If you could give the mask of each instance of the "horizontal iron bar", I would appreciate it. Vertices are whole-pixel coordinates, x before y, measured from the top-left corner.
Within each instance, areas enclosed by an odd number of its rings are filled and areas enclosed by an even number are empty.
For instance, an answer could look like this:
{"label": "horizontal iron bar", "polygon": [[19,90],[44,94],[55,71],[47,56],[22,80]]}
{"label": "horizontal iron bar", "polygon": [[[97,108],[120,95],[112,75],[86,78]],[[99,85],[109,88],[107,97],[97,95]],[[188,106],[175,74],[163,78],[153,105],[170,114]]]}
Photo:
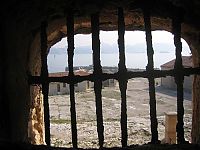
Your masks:
{"label": "horizontal iron bar", "polygon": [[[81,76],[77,75],[73,76],[52,77],[48,77],[48,82],[61,82],[71,84],[75,84],[86,80],[94,82],[96,78],[100,78],[103,82],[104,81],[108,79],[113,79],[120,80],[120,73],[117,72],[117,73],[110,74],[106,73],[98,74],[100,75],[96,76],[93,74],[92,74],[85,76]],[[171,70],[162,70],[144,71],[136,71],[138,72],[127,71],[127,79],[142,77],[143,78],[147,78],[150,76],[154,76],[152,77],[157,78],[169,76],[175,76],[176,72],[177,71],[173,69]],[[196,74],[200,75],[200,67],[195,67],[197,68],[184,68],[183,71],[182,70],[184,76],[188,76],[191,75]],[[42,84],[42,78],[39,76],[29,76],[29,84]],[[125,77],[124,73],[123,76]]]}

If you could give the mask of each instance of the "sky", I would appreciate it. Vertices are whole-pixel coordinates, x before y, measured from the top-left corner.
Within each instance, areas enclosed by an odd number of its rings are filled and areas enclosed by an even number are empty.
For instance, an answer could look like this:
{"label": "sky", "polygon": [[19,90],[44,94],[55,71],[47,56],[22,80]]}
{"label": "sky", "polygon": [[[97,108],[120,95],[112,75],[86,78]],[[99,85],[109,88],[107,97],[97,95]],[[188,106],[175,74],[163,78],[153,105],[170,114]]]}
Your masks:
{"label": "sky", "polygon": [[[132,45],[140,43],[146,43],[145,36],[145,32],[141,31],[126,31],[125,34],[125,44],[128,45]],[[152,31],[152,39],[153,43],[168,43],[173,44],[173,34],[169,33],[171,32],[163,31]],[[100,41],[107,44],[117,44],[118,36],[118,35],[117,31],[100,31]],[[79,35],[75,35],[75,47],[92,45],[91,44],[92,42],[91,38],[91,34],[87,34],[83,35],[84,34],[77,34]],[[67,42],[67,38],[63,38],[61,41],[54,45],[54,47],[61,48],[65,47]],[[183,39],[181,39],[183,47],[185,47],[187,48],[183,50],[182,54],[189,54],[190,52],[189,47],[185,40]]]}

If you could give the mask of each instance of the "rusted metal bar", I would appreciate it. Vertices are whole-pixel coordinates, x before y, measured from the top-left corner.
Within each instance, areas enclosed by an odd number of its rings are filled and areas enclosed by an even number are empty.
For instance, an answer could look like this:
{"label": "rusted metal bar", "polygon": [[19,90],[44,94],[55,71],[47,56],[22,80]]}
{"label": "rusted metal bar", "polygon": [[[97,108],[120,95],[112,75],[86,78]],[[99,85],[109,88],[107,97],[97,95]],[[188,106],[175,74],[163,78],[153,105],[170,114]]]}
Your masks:
{"label": "rusted metal bar", "polygon": [[177,143],[185,143],[184,132],[184,122],[183,120],[184,112],[183,99],[184,101],[183,88],[184,76],[183,72],[182,57],[181,53],[182,51],[181,34],[181,17],[179,13],[179,12],[175,14],[172,20],[172,28],[174,36],[174,44],[176,48],[176,57],[174,66],[175,74],[174,79],[175,77],[175,82],[177,85],[177,124],[176,128],[177,134]]}
{"label": "rusted metal bar", "polygon": [[126,99],[127,81],[127,71],[125,63],[125,49],[124,42],[125,26],[124,17],[123,8],[119,7],[121,8],[118,8],[118,38],[119,56],[119,63],[118,65],[119,69],[118,74],[119,72],[119,77],[118,82],[119,80],[119,86],[121,94],[121,139],[122,147],[127,147],[127,141],[128,137],[127,132],[127,103]]}
{"label": "rusted metal bar", "polygon": [[148,9],[144,9],[143,13],[144,15],[145,31],[146,35],[147,51],[148,61],[147,68],[146,66],[148,77],[149,83],[149,87],[150,105],[150,111],[151,127],[151,131],[152,135],[151,142],[152,144],[156,144],[159,143],[158,138],[158,133],[157,129],[158,125],[157,119],[156,108],[156,103],[155,88],[154,71],[153,53],[154,54],[152,43],[151,26],[150,14],[150,10]]}
{"label": "rusted metal bar", "polygon": [[194,67],[196,68],[189,67],[191,68],[183,68],[183,74],[184,76],[188,76],[196,74],[200,75],[200,67]]}
{"label": "rusted metal bar", "polygon": [[[67,48],[68,56],[68,63],[69,73],[69,77],[74,77],[73,66],[74,47],[74,16],[73,11],[68,11],[67,18],[67,33],[68,49]],[[73,82],[69,84],[70,92],[70,100],[71,108],[70,106],[71,118],[71,122],[72,136],[72,140],[73,148],[77,148],[78,147],[77,142],[77,126],[76,115],[75,98],[74,88],[74,84]]]}
{"label": "rusted metal bar", "polygon": [[42,90],[44,105],[44,113],[45,131],[45,140],[46,144],[50,146],[50,125],[49,110],[48,93],[49,89],[48,74],[47,57],[47,32],[46,34],[47,22],[45,21],[44,20],[41,24],[41,30],[40,34],[41,42],[41,65],[42,63],[41,70],[41,76]]}
{"label": "rusted metal bar", "polygon": [[[86,76],[81,76],[77,75],[72,77],[67,76],[59,77],[48,77],[48,81],[51,82],[63,82],[68,84],[73,83],[75,84],[86,80],[94,82],[94,76],[95,75],[91,74]],[[175,75],[174,71],[175,73],[174,69],[170,69],[172,70],[154,70],[154,78],[157,78],[170,76],[174,76]],[[127,79],[135,78],[140,77],[144,78],[148,78],[148,76],[147,71],[127,71]],[[183,75],[185,76],[189,76],[195,74],[199,74],[200,76],[200,67],[195,67],[197,68],[183,68]],[[118,80],[119,78],[119,73],[107,74],[109,73],[102,73],[102,80],[104,81],[108,79],[114,79]],[[28,79],[29,84],[41,84],[42,82],[40,76],[33,76],[29,75]]]}
{"label": "rusted metal bar", "polygon": [[102,87],[102,81],[101,77],[102,73],[102,69],[100,59],[100,48],[99,31],[99,14],[97,13],[91,15],[91,19],[92,37],[92,44],[93,56],[94,76],[94,89],[96,102],[96,106],[97,124],[97,129],[99,141],[99,146],[102,147],[103,147],[104,139],[104,129],[103,122],[102,105],[102,93],[101,95]]}

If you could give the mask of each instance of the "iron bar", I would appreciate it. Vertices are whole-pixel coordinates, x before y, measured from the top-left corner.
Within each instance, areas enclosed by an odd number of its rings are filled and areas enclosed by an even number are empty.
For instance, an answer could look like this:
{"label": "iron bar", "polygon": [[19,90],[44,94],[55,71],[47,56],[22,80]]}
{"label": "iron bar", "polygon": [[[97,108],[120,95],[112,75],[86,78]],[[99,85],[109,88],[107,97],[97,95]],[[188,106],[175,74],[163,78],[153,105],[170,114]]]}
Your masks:
{"label": "iron bar", "polygon": [[151,142],[153,144],[155,144],[159,142],[158,139],[158,133],[157,129],[158,125],[157,119],[156,108],[156,103],[155,88],[154,71],[153,53],[154,54],[152,43],[151,26],[150,14],[150,10],[148,9],[144,9],[143,14],[144,12],[144,17],[145,29],[146,37],[147,49],[148,63],[146,68],[148,73],[149,87],[150,105],[150,111],[151,127],[151,131],[152,135]]}
{"label": "iron bar", "polygon": [[[68,49],[67,48],[68,56],[68,63],[69,73],[69,77],[73,77],[74,75],[73,69],[73,65],[74,47],[74,18],[73,11],[68,11],[67,18],[67,33]],[[69,84],[70,92],[70,100],[71,108],[70,106],[71,118],[71,122],[72,136],[72,140],[73,148],[77,148],[78,147],[77,142],[77,127],[76,114],[75,97],[74,88],[74,84],[73,82]]]}
{"label": "iron bar", "polygon": [[[48,77],[48,82],[60,82],[67,83],[67,84],[74,83],[75,84],[86,80],[94,82],[94,75],[92,74],[85,76],[78,76],[78,75],[71,77],[67,76],[57,77]],[[172,69],[170,70],[154,70],[154,78],[157,78],[171,76],[175,76],[174,70]],[[131,71],[127,71],[127,79],[135,78],[140,77],[144,78],[148,78],[148,76],[147,71],[134,71],[136,72]],[[195,67],[197,68],[183,68],[183,74],[184,76],[188,76],[196,74],[200,75],[200,67]],[[114,79],[118,80],[119,78],[119,73],[107,74],[109,73],[102,73],[102,80],[104,81],[108,79]],[[28,77],[29,81],[28,81],[30,85],[33,84],[41,84],[42,82],[42,80],[40,76],[31,76],[31,75]]]}
{"label": "iron bar", "polygon": [[181,34],[181,20],[179,12],[175,14],[172,20],[172,28],[174,36],[174,44],[176,48],[175,53],[176,53],[176,57],[174,67],[175,72],[174,79],[175,77],[175,82],[177,85],[177,124],[176,128],[177,134],[177,141],[180,145],[180,143],[185,143],[184,132],[184,122],[183,120],[184,112],[183,99],[184,101],[183,88],[184,76],[183,72],[182,57],[181,53],[182,51]]}
{"label": "iron bar", "polygon": [[125,49],[124,42],[125,26],[124,17],[123,8],[119,7],[121,8],[118,8],[118,38],[119,56],[119,63],[118,65],[119,69],[118,74],[119,72],[119,85],[121,96],[121,139],[122,147],[127,147],[127,141],[128,137],[127,132],[127,103],[126,99],[127,81],[127,71],[125,63]]}
{"label": "iron bar", "polygon": [[45,131],[45,141],[48,146],[50,146],[50,127],[49,110],[48,93],[49,89],[48,74],[47,57],[47,32],[46,34],[47,22],[45,21],[44,20],[41,24],[41,30],[40,34],[41,42],[41,65],[42,63],[41,70],[41,76],[42,90],[44,105],[44,113]]}
{"label": "iron bar", "polygon": [[103,122],[102,105],[102,93],[101,95],[102,87],[102,80],[101,78],[102,74],[102,70],[100,58],[100,48],[99,31],[99,14],[97,13],[91,15],[91,19],[92,37],[92,45],[93,55],[94,75],[94,89],[96,102],[96,106],[97,124],[97,129],[99,141],[99,146],[102,147],[103,147],[104,139],[104,129]]}

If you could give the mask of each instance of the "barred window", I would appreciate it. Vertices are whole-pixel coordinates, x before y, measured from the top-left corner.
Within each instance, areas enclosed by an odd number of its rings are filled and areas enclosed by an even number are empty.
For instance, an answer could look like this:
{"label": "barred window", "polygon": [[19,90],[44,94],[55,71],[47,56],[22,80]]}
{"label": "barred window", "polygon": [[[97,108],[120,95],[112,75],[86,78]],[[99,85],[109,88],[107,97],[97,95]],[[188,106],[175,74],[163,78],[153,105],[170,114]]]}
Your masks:
{"label": "barred window", "polygon": [[50,143],[50,128],[49,113],[48,94],[49,82],[61,82],[69,84],[70,89],[71,117],[71,122],[72,140],[73,148],[77,148],[77,126],[76,115],[75,92],[74,88],[78,83],[86,80],[94,83],[94,88],[96,107],[97,129],[99,143],[99,147],[104,147],[104,130],[102,108],[102,82],[109,79],[118,79],[121,97],[121,139],[122,147],[126,147],[128,138],[127,131],[127,102],[126,98],[127,87],[127,83],[129,79],[140,77],[148,79],[149,87],[150,120],[151,126],[151,143],[154,144],[160,143],[158,136],[158,126],[156,104],[155,87],[156,83],[154,79],[162,77],[170,76],[174,77],[177,88],[177,112],[178,116],[177,131],[177,143],[185,143],[183,118],[184,112],[183,99],[183,86],[184,76],[187,76],[198,73],[198,68],[184,68],[182,64],[182,57],[181,53],[182,49],[181,36],[181,27],[182,17],[177,8],[172,19],[172,29],[174,36],[174,44],[176,48],[176,56],[174,69],[168,70],[162,70],[154,69],[154,63],[153,59],[154,55],[154,51],[152,46],[151,23],[151,13],[149,9],[143,8],[144,26],[146,37],[147,54],[148,62],[145,71],[140,72],[127,70],[125,60],[125,54],[124,37],[125,31],[124,12],[122,7],[118,7],[118,39],[119,55],[118,72],[110,74],[111,73],[103,73],[101,63],[100,57],[99,22],[99,13],[91,14],[91,27],[92,39],[93,61],[94,70],[92,74],[84,76],[79,76],[74,74],[73,66],[74,46],[74,15],[72,10],[67,12],[67,32],[68,50],[67,48],[68,56],[68,66],[69,72],[68,76],[58,77],[48,77],[47,58],[47,33],[46,35],[47,22],[43,21],[41,24],[41,59],[42,63],[41,72],[41,76],[38,77],[34,76],[30,77],[31,84],[42,84],[42,92],[44,96],[44,109],[45,131],[45,140],[48,146]]}

